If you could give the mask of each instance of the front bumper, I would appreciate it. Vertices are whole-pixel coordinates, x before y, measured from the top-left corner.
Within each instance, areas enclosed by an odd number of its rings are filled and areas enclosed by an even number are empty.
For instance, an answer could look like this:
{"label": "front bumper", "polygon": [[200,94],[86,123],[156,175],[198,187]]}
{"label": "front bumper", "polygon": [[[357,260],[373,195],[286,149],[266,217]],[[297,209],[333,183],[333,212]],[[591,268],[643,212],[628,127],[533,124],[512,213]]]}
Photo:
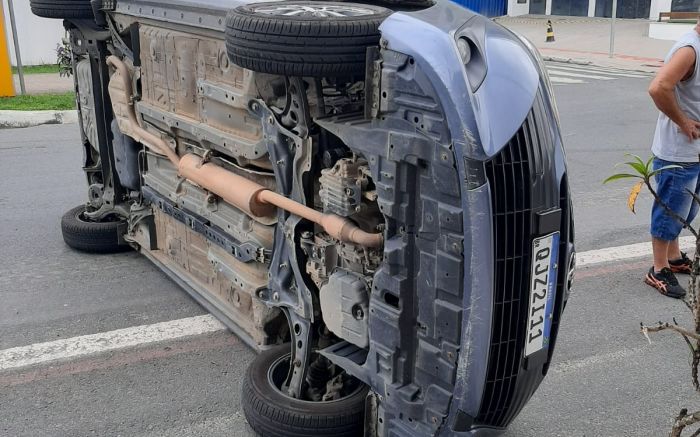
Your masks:
{"label": "front bumper", "polygon": [[[547,83],[546,74],[516,36],[483,18],[445,2],[422,12],[395,14],[382,25],[382,35],[387,48],[412,57],[421,70],[431,81],[448,123],[461,181],[464,237],[464,256],[462,332],[453,395],[448,414],[437,433],[443,435],[485,435],[504,429],[517,415],[542,381],[550,364],[563,310],[568,298],[570,271],[574,255],[572,210],[564,155],[555,107]],[[553,232],[560,232],[557,284],[549,346],[526,358],[524,348],[529,297],[531,244],[533,239]],[[454,41],[465,33],[475,43],[473,48],[481,51],[487,71],[483,81],[470,81]]]}

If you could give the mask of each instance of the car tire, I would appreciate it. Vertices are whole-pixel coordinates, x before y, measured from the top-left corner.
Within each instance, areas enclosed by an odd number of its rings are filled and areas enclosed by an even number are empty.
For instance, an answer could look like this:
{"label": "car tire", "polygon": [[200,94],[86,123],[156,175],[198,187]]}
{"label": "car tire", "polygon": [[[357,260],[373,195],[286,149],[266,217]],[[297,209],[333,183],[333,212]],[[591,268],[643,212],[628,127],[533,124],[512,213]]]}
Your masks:
{"label": "car tire", "polygon": [[61,228],[64,241],[70,247],[79,251],[91,253],[116,253],[130,250],[131,246],[124,244],[120,244],[120,237],[126,230],[127,221],[120,219],[115,219],[110,221],[96,222],[90,221],[85,218],[84,214],[86,210],[85,206],[78,206],[65,213],[61,221]]}
{"label": "car tire", "polygon": [[252,428],[259,434],[266,437],[317,437],[322,436],[345,437],[353,437],[364,434],[364,407],[368,388],[363,385],[349,395],[338,400],[325,402],[314,402],[292,398],[281,391],[273,384],[271,376],[275,365],[285,359],[289,360],[290,346],[286,344],[260,353],[249,366],[242,387],[242,397],[241,401],[246,419]]}
{"label": "car tire", "polygon": [[[378,45],[380,40],[379,26],[392,12],[385,8],[373,5],[317,1],[287,1],[283,2],[259,3],[239,6],[228,13],[226,23],[226,43],[228,55],[231,62],[244,68],[258,72],[278,75],[312,77],[345,77],[365,74],[366,47]],[[311,15],[311,12],[287,15],[305,8],[314,11],[323,16]],[[329,16],[329,11],[347,16]]]}
{"label": "car tire", "polygon": [[30,0],[30,6],[33,14],[44,18],[63,19],[87,19],[94,18],[93,10],[90,0]]}

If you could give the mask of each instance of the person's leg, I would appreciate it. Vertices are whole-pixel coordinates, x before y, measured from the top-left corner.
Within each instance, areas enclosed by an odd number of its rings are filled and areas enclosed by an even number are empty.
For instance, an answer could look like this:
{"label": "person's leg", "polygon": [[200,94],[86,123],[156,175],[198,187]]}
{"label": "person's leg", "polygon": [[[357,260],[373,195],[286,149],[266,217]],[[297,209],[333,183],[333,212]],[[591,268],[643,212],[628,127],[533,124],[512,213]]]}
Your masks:
{"label": "person's leg", "polygon": [[[700,164],[689,166],[685,169],[688,178],[686,188],[700,197]],[[689,263],[689,260],[685,254],[681,252],[678,239],[676,239],[669,244],[668,253],[668,259],[671,264],[671,268],[674,268],[674,265],[682,262]],[[692,199],[689,212],[686,218],[687,223],[692,224],[698,213],[700,206],[692,197],[689,192],[683,193]],[[686,266],[688,271],[684,268],[682,273],[689,273],[689,266]]]}
{"label": "person's leg", "polygon": [[[677,239],[683,227],[682,223],[672,214],[666,211],[667,207],[679,216],[684,218],[689,217],[691,211],[692,197],[687,190],[695,191],[697,184],[697,171],[688,171],[687,164],[683,167],[669,169],[656,174],[656,192],[658,197],[654,202],[652,209],[650,229],[654,259],[654,264],[644,278],[645,283],[653,287],[666,296],[678,298],[685,296],[686,292],[684,288],[680,286],[674,274],[672,265],[669,261],[669,255],[674,256],[677,249]],[[654,171],[660,167],[675,164],[655,158],[654,163]]]}
{"label": "person's leg", "polygon": [[[673,241],[669,241],[658,238],[652,237],[652,245],[653,255],[654,271],[659,272],[664,268],[670,268],[669,261],[669,250],[671,245]],[[673,240],[677,243],[677,239]]]}
{"label": "person's leg", "polygon": [[[680,249],[678,238],[668,243],[667,256],[668,261],[672,261],[678,260],[682,258],[682,255]],[[667,261],[667,267],[668,263]]]}

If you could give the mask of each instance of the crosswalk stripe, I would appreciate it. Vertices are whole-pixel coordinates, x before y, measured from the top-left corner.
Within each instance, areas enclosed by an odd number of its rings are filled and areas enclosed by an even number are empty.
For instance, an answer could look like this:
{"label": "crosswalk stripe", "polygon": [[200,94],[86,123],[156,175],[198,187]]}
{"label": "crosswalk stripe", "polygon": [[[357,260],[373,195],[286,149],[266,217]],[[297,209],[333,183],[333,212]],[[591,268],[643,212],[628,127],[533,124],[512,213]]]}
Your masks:
{"label": "crosswalk stripe", "polygon": [[560,71],[553,69],[549,69],[550,76],[557,76],[574,77],[587,79],[600,80],[613,80],[616,78],[605,76],[596,75],[588,74],[576,73],[565,71]]}
{"label": "crosswalk stripe", "polygon": [[[620,261],[652,255],[652,249],[650,241],[622,246],[611,247],[583,252],[577,254],[577,266],[583,266]],[[679,237],[679,244],[682,249],[688,250],[694,248],[695,239],[691,236]]]}
{"label": "crosswalk stripe", "polygon": [[0,351],[0,371],[44,363],[52,361],[62,360],[129,348],[145,344],[167,341],[178,340],[186,337],[216,332],[227,329],[211,315],[198,316],[146,325],[127,328],[107,332],[51,341],[32,345],[7,349]]}
{"label": "crosswalk stripe", "polygon": [[600,69],[588,68],[582,68],[567,66],[561,66],[557,65],[556,67],[552,66],[548,67],[548,70],[563,70],[575,72],[590,72],[596,74],[602,74],[614,76],[634,78],[647,78],[653,76],[650,74],[647,75],[633,72],[616,71],[612,71]]}
{"label": "crosswalk stripe", "polygon": [[562,77],[550,76],[550,80],[552,83],[571,84],[578,84],[585,83],[585,81],[577,79],[566,78]]}

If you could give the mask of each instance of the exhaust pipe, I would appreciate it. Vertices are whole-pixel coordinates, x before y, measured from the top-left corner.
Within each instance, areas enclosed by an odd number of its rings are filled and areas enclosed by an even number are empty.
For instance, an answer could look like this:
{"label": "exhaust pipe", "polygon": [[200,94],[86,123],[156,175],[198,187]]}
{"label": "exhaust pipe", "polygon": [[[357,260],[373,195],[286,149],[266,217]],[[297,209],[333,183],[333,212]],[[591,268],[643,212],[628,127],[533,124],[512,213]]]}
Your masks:
{"label": "exhaust pipe", "polygon": [[344,242],[356,244],[367,247],[380,247],[383,243],[383,235],[379,233],[367,233],[346,218],[332,214],[324,214],[272,191],[246,178],[231,172],[211,163],[203,163],[202,158],[194,154],[188,154],[180,158],[165,141],[142,128],[138,121],[132,99],[133,95],[129,72],[124,62],[115,56],[109,56],[105,62],[117,71],[121,79],[124,94],[110,88],[110,95],[115,114],[120,113],[117,106],[121,103],[127,107],[127,117],[130,125],[125,133],[154,151],[167,157],[178,170],[179,175],[215,194],[253,217],[267,217],[275,214],[275,206],[319,225],[332,237]]}
{"label": "exhaust pipe", "polygon": [[[177,167],[179,162],[179,156],[170,148],[168,144],[159,137],[149,132],[142,128],[136,115],[132,97],[133,96],[130,73],[125,63],[115,56],[109,56],[106,60],[106,64],[114,68],[122,81],[123,94],[109,86],[110,98],[112,102],[113,110],[114,114],[122,114],[118,106],[120,104],[126,108],[126,114],[130,125],[128,131],[123,133],[131,137],[136,141],[145,145],[154,151],[165,156]],[[114,79],[114,75],[109,82]]]}
{"label": "exhaust pipe", "polygon": [[202,158],[194,154],[187,154],[181,158],[178,167],[179,175],[203,187],[252,216],[257,217],[265,217],[274,214],[275,207],[283,209],[293,214],[318,224],[330,235],[338,240],[357,244],[367,247],[380,247],[383,242],[383,235],[379,233],[369,233],[362,230],[346,218],[331,214],[324,214],[272,191],[244,177],[228,171],[216,165],[209,163],[202,163]]}

